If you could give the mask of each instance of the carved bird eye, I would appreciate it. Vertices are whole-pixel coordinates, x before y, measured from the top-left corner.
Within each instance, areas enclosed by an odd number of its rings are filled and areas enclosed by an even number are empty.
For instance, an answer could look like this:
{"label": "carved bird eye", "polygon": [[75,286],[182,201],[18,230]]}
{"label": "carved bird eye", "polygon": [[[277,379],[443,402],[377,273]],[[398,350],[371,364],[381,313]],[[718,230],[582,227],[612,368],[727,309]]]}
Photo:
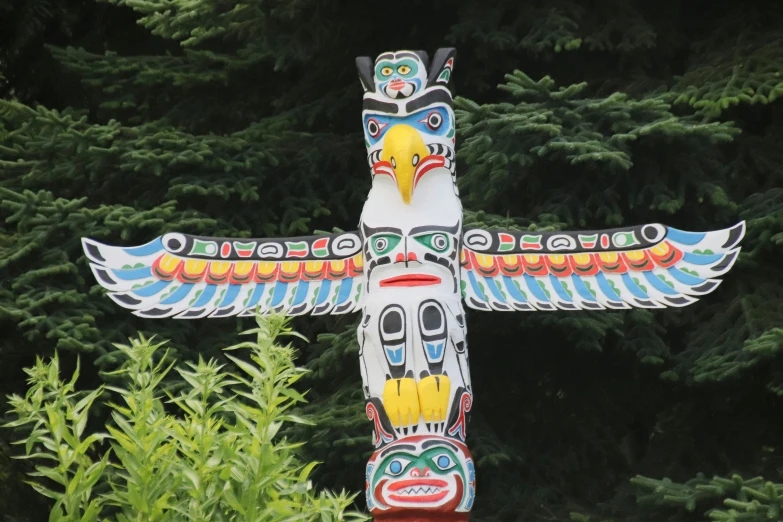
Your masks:
{"label": "carved bird eye", "polygon": [[367,130],[369,134],[372,138],[377,138],[379,135],[382,127],[380,125],[375,119],[369,119],[367,122]]}
{"label": "carved bird eye", "polygon": [[443,123],[443,119],[441,115],[437,112],[432,112],[428,113],[426,120],[426,124],[429,129],[435,131],[439,129]]}
{"label": "carved bird eye", "polygon": [[399,74],[403,75],[407,75],[411,70],[411,68],[409,66],[405,65],[401,65],[398,69]]}
{"label": "carved bird eye", "polygon": [[381,69],[381,74],[384,76],[389,76],[393,73],[393,69],[390,67],[386,66]]}

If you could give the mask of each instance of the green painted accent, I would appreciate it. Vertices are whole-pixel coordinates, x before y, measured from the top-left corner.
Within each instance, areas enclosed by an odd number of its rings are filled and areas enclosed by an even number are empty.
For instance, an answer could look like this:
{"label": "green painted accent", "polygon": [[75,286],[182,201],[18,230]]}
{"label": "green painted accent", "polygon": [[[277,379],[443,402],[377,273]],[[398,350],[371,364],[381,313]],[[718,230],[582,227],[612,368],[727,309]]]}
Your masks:
{"label": "green painted accent", "polygon": [[448,235],[443,233],[432,233],[428,234],[425,234],[414,236],[414,239],[421,244],[438,253],[443,253],[447,251],[451,245],[451,241]]}
{"label": "green painted accent", "polygon": [[528,298],[527,293],[523,290],[519,282],[515,279],[513,279],[513,281],[518,290],[523,296],[527,301]]}
{"label": "green painted accent", "polygon": [[[399,76],[400,78],[409,79],[415,77],[418,72],[418,65],[414,60],[408,59],[404,59],[395,63],[385,60],[378,63],[375,68],[375,76],[381,81],[385,81],[393,76]],[[392,70],[389,74],[383,74],[384,67]],[[404,67],[409,67],[408,71],[404,72]]]}
{"label": "green painted accent", "polygon": [[544,292],[547,298],[550,299],[551,299],[551,293],[547,290],[546,286],[543,281],[537,279],[536,281]]}
{"label": "green painted accent", "polygon": [[692,252],[696,254],[709,255],[714,255],[714,252],[710,249],[698,250],[700,249],[696,249]]}
{"label": "green painted accent", "polygon": [[[456,474],[460,476],[463,484],[466,484],[467,470],[463,466],[459,456],[449,447],[444,444],[428,448],[419,455],[402,449],[388,453],[378,464],[372,478],[372,483],[370,491],[374,491],[377,484],[382,478],[392,478],[404,476],[413,468],[428,469],[434,477]],[[463,496],[468,492],[466,487]]]}
{"label": "green painted accent", "polygon": [[234,249],[238,251],[246,251],[250,250],[251,251],[255,249],[256,243],[257,242],[251,242],[243,243],[236,241],[233,244]]}
{"label": "green painted accent", "polygon": [[500,281],[493,279],[494,282],[504,301],[507,301],[507,297],[505,293],[502,285]]}
{"label": "green painted accent", "polygon": [[179,288],[179,286],[177,285],[173,285],[167,289],[160,297],[160,301],[166,298]]}
{"label": "green painted accent", "polygon": [[528,243],[535,244],[539,246],[541,246],[542,236],[540,235],[523,235],[522,238],[521,243]]}
{"label": "green painted accent", "polygon": [[641,284],[640,280],[637,278],[632,278],[633,282],[637,284],[643,292],[648,293],[647,291],[647,287]]}
{"label": "green painted accent", "polygon": [[192,306],[197,300],[203,292],[203,289],[197,290],[194,296],[189,302],[189,306]]}
{"label": "green painted accent", "polygon": [[400,235],[394,234],[375,234],[370,239],[370,244],[375,255],[382,256],[390,252],[398,245],[402,238]]}
{"label": "green painted accent", "polygon": [[286,242],[286,246],[289,253],[296,252],[308,252],[308,246],[307,242]]}
{"label": "green painted accent", "polygon": [[657,274],[657,277],[663,281],[663,282],[669,286],[669,287],[674,288],[674,284],[670,281],[666,279],[664,275],[660,274]]}
{"label": "green painted accent", "polygon": [[218,251],[218,247],[217,242],[213,241],[207,241],[195,239],[194,244],[189,253],[189,254],[193,254],[213,256],[217,255]]}
{"label": "green painted accent", "polygon": [[639,242],[634,233],[635,232],[617,232],[612,235],[612,241],[615,246],[622,247],[627,247],[639,244]]}

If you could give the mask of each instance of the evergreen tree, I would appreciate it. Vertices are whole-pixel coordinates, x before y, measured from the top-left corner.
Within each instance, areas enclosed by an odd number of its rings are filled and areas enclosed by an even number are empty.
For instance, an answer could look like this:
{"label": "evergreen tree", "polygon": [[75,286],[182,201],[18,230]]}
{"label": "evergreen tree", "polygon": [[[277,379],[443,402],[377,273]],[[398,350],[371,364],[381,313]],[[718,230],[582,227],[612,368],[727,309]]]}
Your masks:
{"label": "evergreen tree", "polygon": [[[781,427],[783,275],[779,260],[783,234],[782,152],[783,8],[777,2],[569,0],[479,3],[466,1],[393,3],[286,1],[250,3],[197,1],[0,2],[0,52],[0,192],[0,326],[6,334],[2,345],[4,393],[21,391],[22,367],[55,350],[94,362],[91,385],[118,361],[110,345],[142,331],[169,339],[181,359],[211,358],[243,328],[241,320],[141,321],[112,304],[94,284],[78,242],[83,235],[111,244],[140,244],[170,230],[208,235],[275,236],[354,227],[370,180],[360,130],[361,93],[352,57],[401,48],[457,47],[458,175],[467,222],[532,230],[585,229],[658,222],[689,230],[708,230],[746,219],[748,229],[740,259],[719,290],[689,308],[648,311],[468,315],[471,367],[476,394],[469,444],[479,465],[475,520],[707,520],[759,520],[779,516]],[[308,412],[318,417],[316,427],[295,429],[294,436],[309,439],[309,458],[323,461],[317,479],[328,488],[362,489],[371,428],[363,414],[353,318],[298,319],[296,328],[321,337],[301,353],[311,370]],[[9,505],[6,513],[22,521],[22,507]]]}

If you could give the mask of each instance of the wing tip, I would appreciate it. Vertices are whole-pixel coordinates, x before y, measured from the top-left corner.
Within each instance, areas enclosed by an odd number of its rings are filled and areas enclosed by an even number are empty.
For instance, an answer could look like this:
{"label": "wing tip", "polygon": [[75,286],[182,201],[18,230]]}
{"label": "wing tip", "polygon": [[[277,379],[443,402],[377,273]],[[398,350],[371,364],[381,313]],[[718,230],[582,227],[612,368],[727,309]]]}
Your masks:
{"label": "wing tip", "polygon": [[107,246],[99,242],[86,237],[81,238],[82,249],[89,260],[100,265],[106,265],[106,260],[101,253],[101,247]]}
{"label": "wing tip", "polygon": [[733,266],[737,260],[740,252],[740,246],[727,251],[722,258],[714,265],[710,269],[716,277],[726,274]]}
{"label": "wing tip", "polygon": [[110,299],[123,308],[127,309],[134,310],[143,303],[143,301],[131,295],[127,292],[112,292],[108,294]]}
{"label": "wing tip", "polygon": [[741,242],[744,237],[746,233],[746,222],[747,221],[743,220],[728,229],[727,230],[728,236],[722,248],[728,250],[733,249]]}

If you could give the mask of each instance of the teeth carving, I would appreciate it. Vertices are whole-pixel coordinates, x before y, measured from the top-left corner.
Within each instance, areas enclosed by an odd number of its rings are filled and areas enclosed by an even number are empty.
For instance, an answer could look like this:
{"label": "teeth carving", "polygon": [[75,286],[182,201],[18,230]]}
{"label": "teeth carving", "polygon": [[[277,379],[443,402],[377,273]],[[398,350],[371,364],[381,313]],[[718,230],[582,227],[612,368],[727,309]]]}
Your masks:
{"label": "teeth carving", "polygon": [[435,487],[413,487],[404,489],[400,491],[400,494],[410,496],[421,495],[436,494],[441,492],[441,488]]}

